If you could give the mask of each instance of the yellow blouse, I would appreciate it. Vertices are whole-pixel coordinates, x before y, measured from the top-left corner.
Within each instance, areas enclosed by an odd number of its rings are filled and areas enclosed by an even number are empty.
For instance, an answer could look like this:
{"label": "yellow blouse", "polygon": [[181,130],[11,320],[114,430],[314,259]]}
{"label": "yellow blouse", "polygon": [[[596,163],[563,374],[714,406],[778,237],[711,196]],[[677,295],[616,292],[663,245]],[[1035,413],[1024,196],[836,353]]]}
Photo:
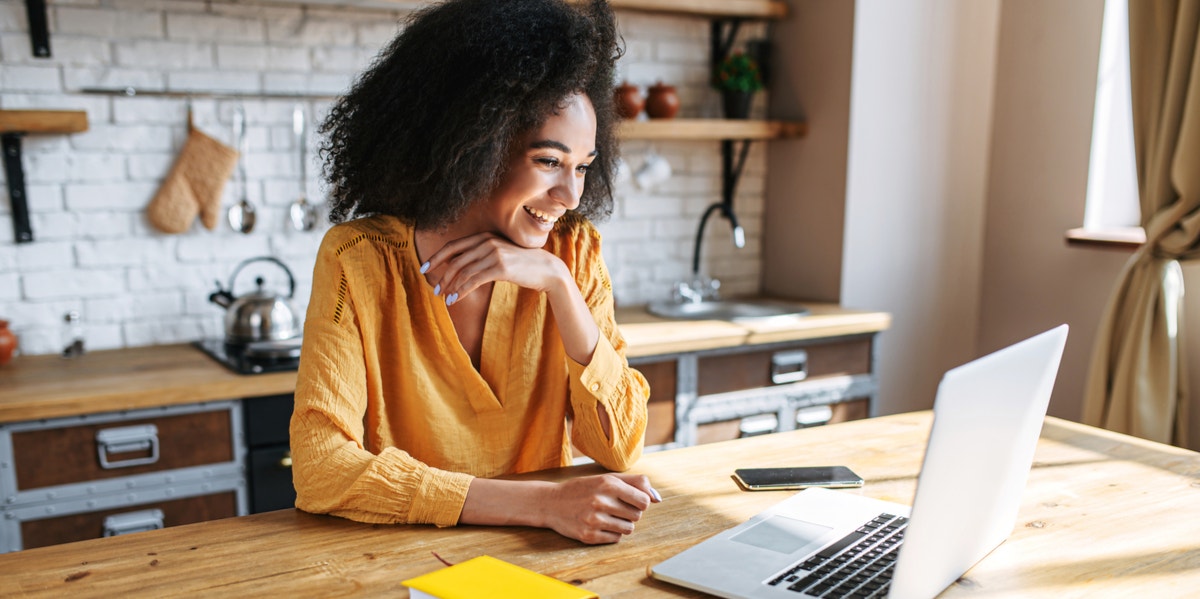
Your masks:
{"label": "yellow blouse", "polygon": [[[457,524],[471,479],[565,466],[572,460],[571,443],[606,469],[625,470],[641,456],[649,389],[645,379],[624,360],[624,341],[615,325],[610,280],[601,256],[599,234],[587,220],[569,215],[559,220],[544,249],[558,256],[573,274],[601,332],[592,362],[585,367],[567,357],[545,294],[496,281],[486,318],[479,369],[475,369],[458,338],[442,297],[436,296],[420,271],[411,228],[394,217],[376,216],[339,224],[325,234],[316,262],[290,430],[297,507],[308,512],[327,513],[365,522]],[[596,406],[602,405],[610,416],[612,439],[603,434]]]}

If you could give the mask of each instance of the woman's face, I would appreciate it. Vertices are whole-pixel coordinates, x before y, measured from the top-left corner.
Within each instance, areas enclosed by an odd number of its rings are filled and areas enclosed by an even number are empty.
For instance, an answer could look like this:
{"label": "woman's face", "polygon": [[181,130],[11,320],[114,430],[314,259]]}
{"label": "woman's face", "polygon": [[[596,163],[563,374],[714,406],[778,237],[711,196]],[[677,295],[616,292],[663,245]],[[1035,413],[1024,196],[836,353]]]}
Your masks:
{"label": "woman's face", "polygon": [[543,247],[557,219],[578,205],[583,191],[586,171],[596,154],[596,119],[592,104],[586,95],[577,94],[568,98],[564,106],[540,127],[522,138],[509,158],[507,171],[495,192],[484,205],[481,225],[522,247],[537,248]]}

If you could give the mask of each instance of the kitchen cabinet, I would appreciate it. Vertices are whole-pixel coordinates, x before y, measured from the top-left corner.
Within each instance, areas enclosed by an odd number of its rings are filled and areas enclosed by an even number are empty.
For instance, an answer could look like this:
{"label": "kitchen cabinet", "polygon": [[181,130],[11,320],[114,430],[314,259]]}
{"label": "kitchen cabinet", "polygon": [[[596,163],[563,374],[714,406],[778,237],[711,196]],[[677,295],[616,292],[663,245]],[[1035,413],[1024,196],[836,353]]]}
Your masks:
{"label": "kitchen cabinet", "polygon": [[5,552],[248,514],[240,406],[233,400],[0,424],[0,514],[0,552]]}
{"label": "kitchen cabinet", "polygon": [[[72,361],[53,356],[18,356],[0,370],[0,552],[86,537],[103,536],[106,523],[112,534],[258,512],[292,505],[286,434],[296,380],[295,371],[239,376],[188,343],[90,352]],[[651,315],[640,307],[617,308],[616,315],[628,358],[647,378],[652,386],[646,444],[650,451],[812,424],[811,410],[823,410],[820,418],[852,418],[868,416],[875,386],[875,335],[891,326],[887,313],[847,309],[833,304],[806,303],[809,316],[739,323],[720,321],[671,321]],[[156,461],[104,469],[102,459],[110,464],[150,457],[154,452],[144,431],[153,424],[159,454]],[[124,447],[98,449],[97,436]]]}
{"label": "kitchen cabinet", "polygon": [[647,451],[695,445],[867,417],[878,389],[874,366],[875,333],[868,333],[680,353],[666,356],[634,357],[629,362],[645,375],[651,387],[646,440]]}

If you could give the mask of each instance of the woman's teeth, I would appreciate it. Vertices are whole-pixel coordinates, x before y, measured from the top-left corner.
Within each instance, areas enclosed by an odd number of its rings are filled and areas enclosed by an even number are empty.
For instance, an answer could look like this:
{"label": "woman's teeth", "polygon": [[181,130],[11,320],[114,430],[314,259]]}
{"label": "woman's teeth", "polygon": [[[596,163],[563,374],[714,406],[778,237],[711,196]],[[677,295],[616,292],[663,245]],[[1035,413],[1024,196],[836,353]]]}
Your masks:
{"label": "woman's teeth", "polygon": [[556,222],[558,217],[552,216],[528,206],[524,206],[525,211],[535,218],[535,219],[544,224],[552,224]]}

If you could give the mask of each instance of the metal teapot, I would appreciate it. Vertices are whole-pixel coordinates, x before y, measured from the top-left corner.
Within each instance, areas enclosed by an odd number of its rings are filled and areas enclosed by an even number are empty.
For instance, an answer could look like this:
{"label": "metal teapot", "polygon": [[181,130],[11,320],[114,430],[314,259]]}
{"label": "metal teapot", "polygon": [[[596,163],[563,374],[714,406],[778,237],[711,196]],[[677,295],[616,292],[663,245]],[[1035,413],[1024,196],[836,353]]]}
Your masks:
{"label": "metal teapot", "polygon": [[[295,292],[295,279],[287,266],[274,257],[259,257],[246,260],[238,265],[231,276],[228,290],[222,288],[217,280],[217,291],[208,296],[210,301],[226,309],[225,324],[226,344],[244,344],[258,341],[291,339],[301,334],[298,316],[289,303]],[[237,297],[232,294],[238,273],[247,265],[259,261],[273,262],[285,271],[289,281],[289,293],[285,298],[264,290],[264,278],[256,277],[257,288],[254,292]]]}

